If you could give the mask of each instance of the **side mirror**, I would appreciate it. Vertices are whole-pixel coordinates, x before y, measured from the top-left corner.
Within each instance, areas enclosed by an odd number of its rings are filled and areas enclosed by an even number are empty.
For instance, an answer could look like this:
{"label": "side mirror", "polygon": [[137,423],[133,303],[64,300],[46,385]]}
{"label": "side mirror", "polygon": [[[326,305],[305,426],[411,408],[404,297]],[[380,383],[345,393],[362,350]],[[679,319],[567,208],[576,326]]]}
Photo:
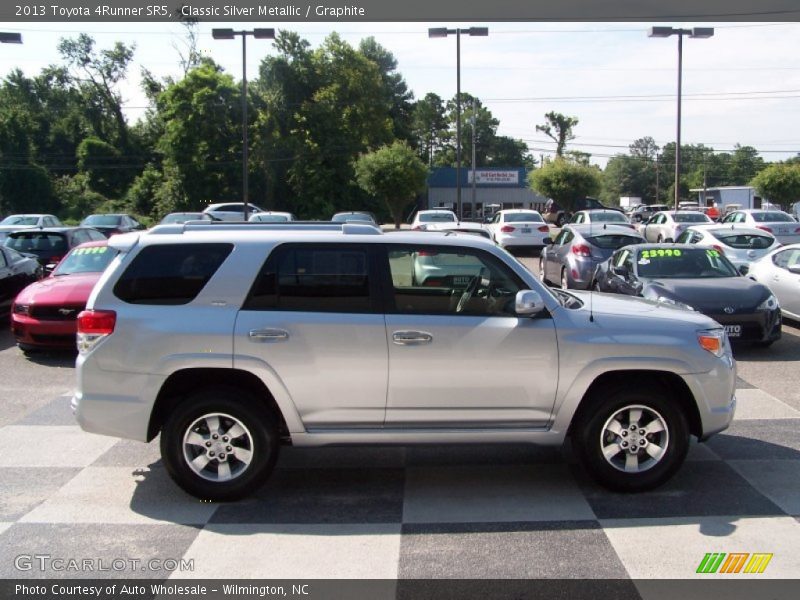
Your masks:
{"label": "side mirror", "polygon": [[538,292],[531,290],[521,290],[517,292],[515,299],[515,313],[519,316],[532,316],[541,312],[545,307],[544,301]]}
{"label": "side mirror", "polygon": [[738,272],[742,275],[747,275],[749,271],[749,266],[747,265],[742,265],[738,268]]}
{"label": "side mirror", "polygon": [[800,264],[796,264],[788,267],[789,272],[793,274],[800,275]]}

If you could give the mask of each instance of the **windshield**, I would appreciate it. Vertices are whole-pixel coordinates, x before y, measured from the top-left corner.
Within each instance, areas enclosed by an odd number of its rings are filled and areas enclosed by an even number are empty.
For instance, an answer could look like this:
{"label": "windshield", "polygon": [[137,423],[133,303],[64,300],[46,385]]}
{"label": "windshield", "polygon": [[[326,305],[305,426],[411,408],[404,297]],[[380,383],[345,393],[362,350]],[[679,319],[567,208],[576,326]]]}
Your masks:
{"label": "windshield", "polygon": [[160,224],[178,223],[176,224],[184,223],[191,220],[209,220],[208,214],[200,213],[177,213],[173,214],[166,215],[161,221]]}
{"label": "windshield", "polygon": [[766,249],[772,246],[774,239],[763,235],[745,234],[725,234],[715,233],[715,237],[727,246],[738,249]]}
{"label": "windshield", "polygon": [[439,213],[421,213],[419,216],[419,222],[456,222],[456,218],[454,213],[441,212]]}
{"label": "windshield", "polygon": [[120,217],[115,215],[91,215],[85,219],[81,224],[88,226],[115,226],[120,222]]}
{"label": "windshield", "polygon": [[96,246],[94,247],[81,247],[73,249],[54,271],[52,276],[61,276],[79,273],[102,272],[116,255],[117,251],[106,246]]}
{"label": "windshield", "polygon": [[603,249],[610,249],[615,250],[628,245],[642,243],[645,241],[642,237],[620,234],[608,234],[589,237],[586,238],[588,242],[597,247]]}
{"label": "windshield", "polygon": [[637,256],[637,269],[640,277],[651,278],[668,278],[672,279],[691,278],[711,278],[734,277],[739,276],[738,272],[719,250],[699,248],[683,249],[673,248],[638,249]]}
{"label": "windshield", "polygon": [[371,216],[365,213],[344,213],[342,214],[337,214],[332,217],[332,221],[337,222],[349,222],[353,221],[362,222],[374,222]]}
{"label": "windshield", "polygon": [[752,216],[755,222],[794,222],[794,219],[788,214],[781,212],[752,212]]}
{"label": "windshield", "polygon": [[38,217],[28,216],[10,216],[3,219],[0,225],[36,225],[38,221]]}
{"label": "windshield", "polygon": [[[288,222],[289,220],[288,215],[268,214],[256,214],[251,220],[259,222]],[[344,219],[334,219],[340,221]]]}
{"label": "windshield", "polygon": [[47,232],[42,232],[38,231],[32,231],[18,232],[11,235],[5,241],[6,246],[23,253],[31,253],[45,255],[51,253],[61,255],[68,250],[66,237],[62,234]]}
{"label": "windshield", "polygon": [[544,222],[540,214],[535,212],[529,212],[507,213],[505,215],[505,222],[534,222],[539,223]]}
{"label": "windshield", "polygon": [[596,222],[618,222],[627,223],[628,221],[621,212],[611,211],[613,212],[608,212],[590,213],[590,217],[591,221]]}
{"label": "windshield", "polygon": [[688,213],[682,214],[673,214],[673,218],[675,222],[684,223],[689,222],[700,223],[711,222],[710,218],[708,218],[705,214],[701,213]]}

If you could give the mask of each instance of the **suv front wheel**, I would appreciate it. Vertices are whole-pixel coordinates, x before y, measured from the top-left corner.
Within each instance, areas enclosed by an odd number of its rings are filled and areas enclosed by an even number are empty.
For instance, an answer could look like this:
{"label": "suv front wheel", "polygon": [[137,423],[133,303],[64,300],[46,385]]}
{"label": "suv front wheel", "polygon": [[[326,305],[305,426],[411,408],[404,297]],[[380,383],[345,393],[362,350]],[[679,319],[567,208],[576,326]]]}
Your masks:
{"label": "suv front wheel", "polygon": [[185,491],[203,500],[224,501],[238,499],[254,491],[264,482],[271,472],[277,459],[279,434],[275,420],[250,392],[230,387],[215,387],[190,395],[176,407],[165,423],[161,433],[161,454],[166,468],[173,480]]}
{"label": "suv front wheel", "polygon": [[652,489],[662,484],[676,472],[685,459],[689,445],[689,433],[686,418],[678,406],[659,390],[644,392],[628,388],[619,388],[611,392],[602,393],[603,399],[598,399],[596,394],[590,410],[584,411],[573,429],[573,440],[578,454],[592,476],[601,484],[615,491],[634,492]]}

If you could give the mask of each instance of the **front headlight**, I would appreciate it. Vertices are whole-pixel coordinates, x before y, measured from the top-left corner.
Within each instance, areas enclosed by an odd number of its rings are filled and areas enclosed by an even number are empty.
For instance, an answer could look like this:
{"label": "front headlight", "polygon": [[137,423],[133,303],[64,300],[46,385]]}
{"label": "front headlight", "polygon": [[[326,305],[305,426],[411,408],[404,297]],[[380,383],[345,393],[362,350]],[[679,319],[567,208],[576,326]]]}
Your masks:
{"label": "front headlight", "polygon": [[16,314],[25,315],[25,316],[29,315],[30,309],[30,305],[24,304],[15,304],[12,311]]}
{"label": "front headlight", "polygon": [[777,298],[771,294],[768,298],[763,301],[757,308],[757,310],[774,310],[778,308],[779,304]]}
{"label": "front headlight", "polygon": [[659,296],[657,299],[658,302],[681,308],[688,310],[695,310],[692,306],[675,300],[671,298],[663,296]]}
{"label": "front headlight", "polygon": [[722,357],[725,352],[725,332],[721,329],[715,329],[711,330],[698,331],[697,335],[698,342],[702,349],[710,352],[718,357]]}

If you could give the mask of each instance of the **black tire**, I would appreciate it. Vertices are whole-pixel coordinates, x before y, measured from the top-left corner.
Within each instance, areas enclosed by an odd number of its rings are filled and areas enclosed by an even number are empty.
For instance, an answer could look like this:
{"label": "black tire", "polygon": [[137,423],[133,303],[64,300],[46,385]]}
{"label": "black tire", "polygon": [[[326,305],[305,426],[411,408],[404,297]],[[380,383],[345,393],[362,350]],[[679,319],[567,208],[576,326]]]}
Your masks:
{"label": "black tire", "polygon": [[[273,470],[279,451],[279,435],[276,417],[248,391],[228,386],[218,386],[191,394],[172,411],[161,430],[161,453],[166,469],[177,485],[190,494],[202,500],[223,501],[236,500],[253,492],[261,486]],[[249,435],[238,436],[237,441],[243,445],[241,449],[246,450],[249,442],[251,457],[249,463],[242,467],[234,452],[228,455],[229,470],[241,468],[240,472],[227,481],[214,481],[205,478],[193,470],[184,452],[184,435],[205,415],[216,413],[223,415],[218,432],[219,436],[231,422],[223,417],[228,416],[240,423]],[[221,463],[219,458],[209,461],[210,469],[218,468]],[[191,446],[189,452],[201,446]],[[213,470],[209,470],[208,475],[215,476]]]}
{"label": "black tire", "polygon": [[[653,489],[665,483],[679,469],[686,457],[689,446],[689,432],[686,417],[676,402],[670,400],[667,394],[659,389],[641,390],[622,386],[609,391],[596,392],[585,410],[581,411],[572,428],[573,443],[577,454],[591,476],[600,484],[614,491],[625,492],[637,492]],[[631,415],[629,408],[644,408],[641,427],[648,427],[647,417],[652,415],[647,411],[653,411],[660,416],[665,426],[664,432],[646,435],[646,444],[653,444],[653,448],[666,448],[657,461],[642,448],[637,455],[643,468],[637,472],[626,472],[610,462],[627,458],[628,452],[622,450],[610,459],[606,459],[602,450],[604,445],[611,446],[621,443],[626,439],[636,442],[638,438],[615,436],[604,428],[614,415],[621,411],[623,415]],[[625,434],[638,435],[642,428],[631,433],[623,419],[622,423]],[[647,462],[652,460],[653,464],[647,467]]]}

